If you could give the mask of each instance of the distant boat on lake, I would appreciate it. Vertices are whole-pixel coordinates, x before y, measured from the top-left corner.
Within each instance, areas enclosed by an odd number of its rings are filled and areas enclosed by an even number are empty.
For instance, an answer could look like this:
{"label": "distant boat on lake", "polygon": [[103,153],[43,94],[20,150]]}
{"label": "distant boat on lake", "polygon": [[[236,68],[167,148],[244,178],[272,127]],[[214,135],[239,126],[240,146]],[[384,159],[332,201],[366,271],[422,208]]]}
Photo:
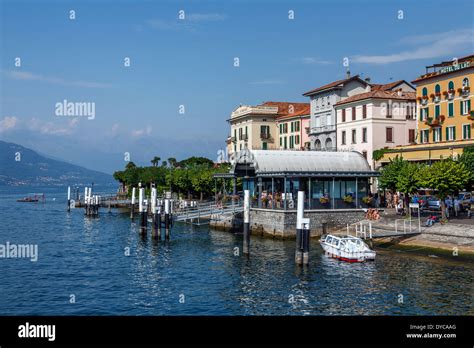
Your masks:
{"label": "distant boat on lake", "polygon": [[45,197],[44,193],[40,193],[38,194],[33,194],[33,196],[29,196],[19,199],[17,199],[17,202],[26,202],[35,203],[41,201],[45,202]]}

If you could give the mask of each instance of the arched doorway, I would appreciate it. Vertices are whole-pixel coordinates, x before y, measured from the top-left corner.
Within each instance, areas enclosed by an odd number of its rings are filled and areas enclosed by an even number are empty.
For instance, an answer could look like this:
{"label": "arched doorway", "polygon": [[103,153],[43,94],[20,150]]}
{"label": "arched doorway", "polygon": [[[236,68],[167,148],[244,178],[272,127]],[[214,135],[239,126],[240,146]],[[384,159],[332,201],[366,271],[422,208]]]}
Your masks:
{"label": "arched doorway", "polygon": [[321,150],[321,141],[318,139],[316,139],[315,144],[314,146],[315,150]]}
{"label": "arched doorway", "polygon": [[332,144],[332,140],[331,138],[327,138],[325,142],[325,148],[327,151],[331,151],[333,146]]}

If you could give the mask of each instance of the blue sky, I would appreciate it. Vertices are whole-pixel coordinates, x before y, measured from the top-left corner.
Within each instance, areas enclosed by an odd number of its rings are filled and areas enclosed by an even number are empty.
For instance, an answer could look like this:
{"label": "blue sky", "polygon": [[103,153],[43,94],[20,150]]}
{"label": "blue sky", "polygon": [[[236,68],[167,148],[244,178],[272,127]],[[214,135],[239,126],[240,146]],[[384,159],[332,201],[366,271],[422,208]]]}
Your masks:
{"label": "blue sky", "polygon": [[[425,65],[473,53],[473,2],[466,0],[449,3],[442,1],[235,1],[16,1],[0,0],[0,139],[18,143],[48,155],[110,173],[125,166],[123,152],[130,152],[132,161],[143,164],[154,156],[183,158],[199,154],[215,160],[229,131],[226,120],[238,104],[255,104],[265,101],[308,101],[301,93],[344,76],[343,57],[349,57],[351,73],[370,76],[373,82],[382,83],[397,79],[412,80],[423,72]],[[95,102],[96,115],[93,121],[83,117],[59,117],[55,115],[55,104],[64,100],[75,102]],[[131,67],[124,67],[124,57],[131,58]],[[69,10],[75,10],[76,20],[69,20]],[[185,20],[178,20],[179,10],[185,10]],[[234,57],[240,58],[240,67],[233,67]],[[21,67],[14,66],[16,56],[21,58]],[[288,10],[294,10],[294,20],[288,18]],[[185,105],[185,114],[179,114],[179,105]],[[403,10],[403,19],[398,19],[398,10]]]}

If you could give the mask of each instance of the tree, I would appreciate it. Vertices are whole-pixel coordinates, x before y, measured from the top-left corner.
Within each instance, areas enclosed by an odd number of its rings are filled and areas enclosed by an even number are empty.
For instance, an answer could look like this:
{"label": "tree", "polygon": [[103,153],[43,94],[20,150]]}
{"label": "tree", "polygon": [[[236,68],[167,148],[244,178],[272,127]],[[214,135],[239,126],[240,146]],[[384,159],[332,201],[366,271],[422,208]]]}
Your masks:
{"label": "tree", "polygon": [[169,159],[168,157],[168,162],[171,168],[175,168],[177,164],[177,162],[176,158],[170,157]]}
{"label": "tree", "polygon": [[163,167],[167,167],[168,165],[167,161],[163,161],[161,166]]}
{"label": "tree", "polygon": [[397,177],[396,190],[404,193],[405,199],[405,206],[408,207],[410,200],[409,196],[417,191],[420,187],[420,178],[419,173],[422,167],[418,164],[413,163],[409,162],[405,162],[400,169]]}
{"label": "tree", "polygon": [[472,189],[474,185],[474,147],[470,147],[472,148],[466,148],[461,156],[459,156],[458,161],[458,162],[463,164],[470,173],[471,174],[470,179],[468,183],[466,188],[470,190],[472,190]]}
{"label": "tree", "polygon": [[157,167],[159,162],[161,159],[160,157],[156,156],[151,160],[151,162],[154,167]]}
{"label": "tree", "polygon": [[419,171],[419,180],[422,186],[433,189],[438,191],[438,196],[441,201],[442,217],[445,220],[446,216],[445,198],[449,195],[464,188],[469,181],[472,175],[463,163],[455,161],[451,158],[439,161],[428,167],[428,165]]}
{"label": "tree", "polygon": [[126,170],[132,169],[137,167],[136,166],[134,163],[135,162],[130,161],[131,162],[128,162],[125,168],[126,168]]}
{"label": "tree", "polygon": [[392,160],[390,160],[390,163],[381,169],[381,175],[379,181],[381,189],[387,189],[395,191],[397,186],[398,181],[398,177],[401,170],[407,163],[402,157],[397,156]]}

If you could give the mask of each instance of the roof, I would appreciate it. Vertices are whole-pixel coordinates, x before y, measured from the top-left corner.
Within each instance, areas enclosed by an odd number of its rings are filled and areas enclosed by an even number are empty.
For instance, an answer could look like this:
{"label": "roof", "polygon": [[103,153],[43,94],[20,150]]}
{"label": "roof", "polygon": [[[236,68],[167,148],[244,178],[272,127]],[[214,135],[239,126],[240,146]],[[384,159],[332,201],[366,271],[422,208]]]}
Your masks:
{"label": "roof", "polygon": [[355,95],[345,99],[335,104],[337,106],[357,101],[368,99],[382,99],[405,100],[416,100],[416,92],[406,92],[402,91],[400,96],[398,93],[399,92],[390,90],[389,91],[381,89],[376,89],[376,90]]}
{"label": "roof", "polygon": [[276,150],[249,150],[247,149],[236,154],[236,158],[232,170],[233,174],[239,165],[247,165],[254,169],[256,176],[283,175],[322,176],[378,176],[377,172],[372,171],[366,159],[359,152],[337,152],[315,151],[298,151]]}
{"label": "roof", "polygon": [[[258,105],[261,106],[269,106],[278,107],[278,111],[277,116],[290,115],[295,115],[301,112],[305,112],[306,108],[307,109],[309,114],[309,103],[293,102],[280,102],[268,101]],[[289,113],[291,106],[293,109],[293,113]]]}
{"label": "roof", "polygon": [[306,104],[305,106],[300,108],[297,110],[295,109],[294,113],[283,115],[277,117],[277,121],[288,119],[295,117],[306,116],[310,116],[310,104],[308,103],[304,103]]}
{"label": "roof", "polygon": [[355,76],[344,79],[338,80],[322,86],[304,93],[303,92],[303,96],[309,96],[323,91],[337,88],[341,88],[347,83],[354,80],[358,80],[360,82],[364,84],[368,84],[368,82],[363,80],[358,76],[360,75],[355,75]]}
{"label": "roof", "polygon": [[[458,71],[458,69],[442,73],[436,70],[436,68],[441,68],[450,66],[454,66],[454,60],[444,61],[440,63],[430,66],[426,66],[426,73],[413,80],[412,83],[416,84],[424,80],[452,73]],[[469,55],[457,59],[457,63],[459,64],[467,62],[471,63],[465,63],[469,66],[462,67],[462,70],[467,69],[473,68],[474,55]],[[434,71],[428,73],[428,69],[433,69]]]}

